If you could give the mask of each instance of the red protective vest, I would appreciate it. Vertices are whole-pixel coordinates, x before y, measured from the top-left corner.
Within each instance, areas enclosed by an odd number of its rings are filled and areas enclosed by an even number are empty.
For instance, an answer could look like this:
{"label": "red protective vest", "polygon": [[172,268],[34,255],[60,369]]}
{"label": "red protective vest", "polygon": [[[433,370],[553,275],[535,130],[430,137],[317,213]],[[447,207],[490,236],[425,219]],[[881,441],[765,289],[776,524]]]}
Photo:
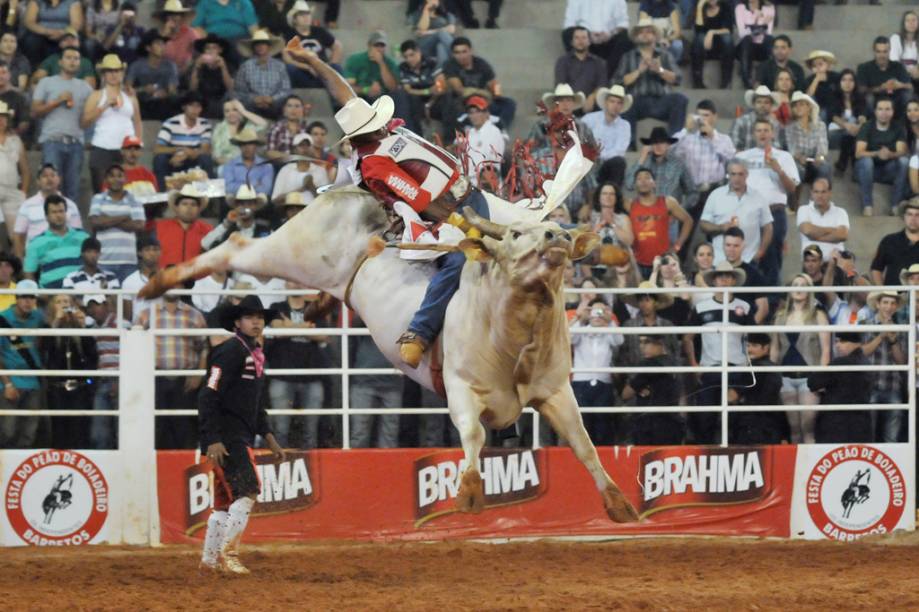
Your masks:
{"label": "red protective vest", "polygon": [[651,266],[655,257],[666,253],[670,246],[669,231],[669,213],[667,208],[665,196],[659,196],[652,206],[643,206],[637,198],[632,202],[629,213],[635,239],[633,249],[636,261],[643,266]]}

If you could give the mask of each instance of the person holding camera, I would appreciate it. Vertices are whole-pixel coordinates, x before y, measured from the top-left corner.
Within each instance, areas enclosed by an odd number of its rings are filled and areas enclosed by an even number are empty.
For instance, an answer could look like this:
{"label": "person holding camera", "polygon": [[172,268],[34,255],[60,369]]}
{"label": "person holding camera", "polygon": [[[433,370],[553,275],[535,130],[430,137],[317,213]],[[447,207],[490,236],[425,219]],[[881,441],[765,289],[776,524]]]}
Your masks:
{"label": "person holding camera", "polygon": [[239,232],[244,238],[258,238],[266,236],[270,233],[270,228],[266,222],[261,219],[256,219],[256,212],[266,205],[267,199],[265,195],[256,193],[249,185],[242,185],[238,190],[235,197],[228,199],[231,209],[220,223],[201,239],[202,250],[209,250],[219,245],[235,232]]}

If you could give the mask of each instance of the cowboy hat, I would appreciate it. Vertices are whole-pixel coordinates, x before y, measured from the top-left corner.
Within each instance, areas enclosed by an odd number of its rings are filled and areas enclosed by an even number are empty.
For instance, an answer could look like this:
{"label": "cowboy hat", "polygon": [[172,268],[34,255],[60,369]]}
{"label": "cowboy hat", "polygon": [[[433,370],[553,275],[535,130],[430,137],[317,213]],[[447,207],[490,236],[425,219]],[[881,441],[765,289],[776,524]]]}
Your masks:
{"label": "cowboy hat", "polygon": [[194,42],[194,48],[197,53],[204,53],[205,46],[212,43],[220,45],[222,50],[220,54],[224,55],[228,52],[229,44],[227,40],[213,33],[208,33],[206,37],[198,39]]}
{"label": "cowboy hat", "polygon": [[614,84],[611,88],[602,87],[597,90],[597,103],[599,108],[603,110],[605,106],[605,101],[608,96],[613,96],[622,99],[623,105],[621,112],[624,113],[628,111],[631,107],[633,102],[633,97],[629,94],[627,94],[624,88],[621,84]]}
{"label": "cowboy hat", "polygon": [[756,98],[767,97],[771,99],[774,104],[780,104],[780,101],[775,93],[773,93],[766,85],[760,85],[754,90],[747,90],[744,95],[744,98],[746,106],[752,108]]}
{"label": "cowboy hat", "polygon": [[909,276],[916,274],[919,274],[919,263],[915,263],[906,268],[905,268],[900,271],[899,278],[901,284],[905,285],[909,284],[908,281]]}
{"label": "cowboy hat", "polygon": [[311,8],[305,0],[297,0],[286,14],[286,20],[289,27],[294,28],[294,22],[295,18],[298,13],[311,13]]}
{"label": "cowboy hat", "polygon": [[641,296],[648,295],[655,301],[655,310],[661,310],[666,309],[674,303],[674,299],[672,295],[668,293],[648,293],[641,291],[658,288],[649,281],[642,281],[635,290],[634,293],[627,294],[622,296],[622,300],[627,304],[637,309]]}
{"label": "cowboy hat", "polygon": [[812,63],[818,59],[824,59],[827,63],[831,65],[835,64],[837,60],[835,55],[832,52],[824,50],[814,50],[810,52],[805,61],[806,65],[811,68]]}
{"label": "cowboy hat", "polygon": [[552,108],[559,98],[568,97],[575,99],[575,108],[577,109],[582,107],[585,101],[586,97],[583,92],[574,92],[570,85],[566,83],[561,83],[556,86],[554,91],[543,94],[542,98],[542,102]]}
{"label": "cowboy hat", "polygon": [[640,140],[643,145],[650,145],[662,143],[674,144],[679,140],[668,135],[666,129],[661,126],[655,126],[652,130],[648,138],[641,138]]}
{"label": "cowboy hat", "polygon": [[157,40],[165,42],[169,40],[164,36],[155,28],[149,30],[144,34],[136,51],[136,54],[141,57],[146,57],[148,54],[148,46],[152,44]]}
{"label": "cowboy hat", "polygon": [[790,100],[792,108],[796,102],[806,102],[811,106],[810,119],[810,123],[815,125],[818,120],[820,108],[816,101],[812,97],[801,91],[794,91]]}
{"label": "cowboy hat", "polygon": [[283,206],[300,207],[306,207],[308,203],[304,197],[302,192],[296,191],[287,194],[284,201]]}
{"label": "cowboy hat", "polygon": [[741,268],[737,268],[727,261],[722,261],[714,267],[703,274],[703,280],[707,286],[714,287],[714,280],[717,275],[724,274],[733,274],[736,281],[736,286],[742,286],[746,280],[746,272]]}
{"label": "cowboy hat", "polygon": [[225,304],[222,308],[219,319],[222,328],[232,332],[236,330],[235,321],[244,316],[254,314],[263,314],[266,324],[279,316],[277,311],[273,309],[266,309],[259,298],[254,295],[247,295],[237,304]]}
{"label": "cowboy hat", "polygon": [[173,14],[185,14],[190,12],[193,10],[183,6],[180,0],[167,0],[162,8],[157,11],[154,11],[153,15],[155,16]]}
{"label": "cowboy hat", "polygon": [[873,310],[877,310],[880,299],[887,297],[894,298],[897,302],[898,307],[903,304],[904,295],[895,291],[894,291],[884,291],[872,292],[868,295],[867,302],[868,306]]}
{"label": "cowboy hat", "polygon": [[250,57],[254,55],[254,45],[259,44],[269,44],[269,56],[274,56],[281,52],[285,45],[284,41],[279,37],[272,35],[266,30],[257,30],[250,39],[240,41],[238,48],[240,55],[246,57]]}
{"label": "cowboy hat", "polygon": [[246,127],[238,132],[235,136],[230,139],[231,143],[238,146],[246,144],[253,144],[262,145],[265,143],[252,128]]}
{"label": "cowboy hat", "polygon": [[241,202],[255,201],[259,201],[263,202],[267,201],[267,197],[264,194],[258,193],[249,185],[244,184],[239,187],[236,194],[233,198],[233,204],[236,205]]}
{"label": "cowboy hat", "polygon": [[177,190],[172,191],[168,197],[168,204],[171,208],[176,205],[180,199],[193,199],[198,200],[199,204],[202,209],[206,207],[208,202],[208,197],[197,189],[193,183],[188,183],[182,187],[181,191]]}
{"label": "cowboy hat", "polygon": [[657,39],[661,39],[661,31],[650,17],[641,17],[636,25],[632,27],[629,33],[629,38],[634,41],[640,31],[649,28],[653,30]]}
{"label": "cowboy hat", "polygon": [[391,97],[384,95],[378,98],[372,105],[360,98],[351,98],[335,115],[335,119],[345,135],[334,145],[336,146],[346,139],[362,134],[374,132],[386,126],[394,114],[394,103]]}
{"label": "cowboy hat", "polygon": [[902,217],[908,209],[919,209],[919,196],[916,196],[900,203],[897,208],[897,214]]}
{"label": "cowboy hat", "polygon": [[99,72],[125,70],[125,65],[117,54],[108,54],[103,57],[101,62],[96,65],[96,70]]}
{"label": "cowboy hat", "polygon": [[0,115],[4,115],[11,118],[15,115],[15,111],[4,101],[0,100]]}

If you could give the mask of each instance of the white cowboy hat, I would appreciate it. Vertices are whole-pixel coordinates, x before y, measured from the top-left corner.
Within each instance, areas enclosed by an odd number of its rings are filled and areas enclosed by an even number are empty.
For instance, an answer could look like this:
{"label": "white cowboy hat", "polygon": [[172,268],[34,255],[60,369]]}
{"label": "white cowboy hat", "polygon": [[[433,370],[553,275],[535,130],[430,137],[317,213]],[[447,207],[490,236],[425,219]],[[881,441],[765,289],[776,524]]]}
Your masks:
{"label": "white cowboy hat", "polygon": [[644,17],[639,19],[635,26],[632,27],[629,33],[630,39],[634,40],[639,32],[644,29],[649,28],[654,30],[657,39],[661,39],[661,31],[650,17]]}
{"label": "white cowboy hat", "polygon": [[605,101],[608,96],[613,96],[622,99],[623,103],[621,112],[624,113],[630,109],[633,103],[633,98],[631,94],[627,94],[624,88],[621,84],[614,84],[611,88],[601,87],[597,91],[597,103],[600,109],[603,110],[605,106]]}
{"label": "white cowboy hat", "polygon": [[813,62],[818,59],[824,59],[831,66],[837,62],[836,56],[832,52],[824,50],[814,50],[809,53],[804,63],[810,68],[812,63]]}
{"label": "white cowboy hat", "polygon": [[183,6],[180,0],[167,0],[164,5],[160,10],[153,12],[154,16],[157,16],[165,14],[183,14],[191,12],[193,10]]}
{"label": "white cowboy hat", "polygon": [[283,206],[289,206],[306,207],[314,198],[311,193],[308,192],[308,197],[304,197],[303,192],[295,191],[287,194]]}
{"label": "white cowboy hat", "polygon": [[239,187],[233,200],[234,204],[243,201],[260,201],[264,202],[267,201],[267,197],[263,194],[258,193],[249,185],[244,184]]}
{"label": "white cowboy hat", "polygon": [[253,144],[261,145],[265,143],[252,128],[247,127],[238,132],[234,137],[229,140],[233,145]]}
{"label": "white cowboy hat", "polygon": [[622,300],[627,304],[638,309],[639,298],[643,295],[649,295],[655,302],[655,310],[661,310],[666,309],[674,303],[674,299],[672,295],[668,293],[646,293],[642,290],[653,289],[657,287],[649,281],[642,281],[634,291],[633,293],[627,294],[622,296]]}
{"label": "white cowboy hat", "polygon": [[904,297],[903,294],[893,291],[885,291],[873,292],[868,295],[867,302],[868,306],[873,310],[877,310],[880,299],[886,297],[890,297],[896,299],[898,307],[903,304]]}
{"label": "white cowboy hat", "polygon": [[364,100],[356,97],[349,100],[335,115],[335,120],[345,134],[337,143],[336,146],[344,140],[359,135],[376,131],[386,126],[393,116],[394,110],[394,102],[388,95],[382,95],[371,105]]}
{"label": "white cowboy hat", "polygon": [[746,279],[746,272],[741,268],[737,268],[727,261],[722,261],[714,267],[703,274],[703,280],[707,286],[714,287],[714,279],[716,275],[725,274],[734,274],[736,281],[736,286],[742,286]]}
{"label": "white cowboy hat", "polygon": [[549,92],[542,95],[542,102],[552,109],[558,98],[567,97],[575,98],[575,109],[582,108],[586,98],[583,92],[574,92],[571,86],[566,83],[559,83],[553,92]]}
{"label": "white cowboy hat", "polygon": [[777,95],[771,91],[766,85],[760,85],[754,90],[747,90],[744,95],[744,98],[746,106],[752,108],[754,104],[755,99],[761,97],[767,97],[773,100],[774,104],[778,105],[780,102]]}
{"label": "white cowboy hat", "polygon": [[305,0],[297,0],[285,16],[289,27],[294,28],[294,21],[297,14],[302,12],[311,13],[311,8]]}
{"label": "white cowboy hat", "polygon": [[919,263],[915,263],[906,268],[902,269],[899,275],[900,283],[906,285],[908,284],[908,278],[915,274],[919,274]]}
{"label": "white cowboy hat", "polygon": [[808,103],[811,107],[810,122],[813,126],[818,121],[820,108],[816,101],[810,96],[800,91],[794,91],[790,100],[790,103],[793,107],[795,103],[803,101]]}
{"label": "white cowboy hat", "polygon": [[182,187],[181,191],[173,190],[168,197],[168,204],[171,208],[177,203],[179,199],[188,198],[198,200],[201,209],[204,209],[207,205],[208,201],[208,197],[197,189],[193,183],[188,183]]}
{"label": "white cowboy hat", "polygon": [[284,41],[279,37],[273,36],[266,30],[257,30],[250,39],[240,41],[238,48],[240,55],[246,57],[250,57],[254,55],[253,45],[260,43],[266,43],[270,45],[269,55],[272,56],[276,55],[282,51],[285,45]]}

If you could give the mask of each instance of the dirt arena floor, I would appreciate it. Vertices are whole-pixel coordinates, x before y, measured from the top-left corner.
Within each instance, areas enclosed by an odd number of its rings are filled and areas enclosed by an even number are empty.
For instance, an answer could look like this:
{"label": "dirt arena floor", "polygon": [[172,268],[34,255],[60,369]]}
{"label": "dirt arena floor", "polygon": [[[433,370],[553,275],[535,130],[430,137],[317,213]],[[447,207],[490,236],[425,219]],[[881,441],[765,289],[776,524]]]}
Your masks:
{"label": "dirt arena floor", "polygon": [[250,577],[202,578],[196,573],[198,550],[181,545],[156,548],[5,549],[0,557],[0,610],[390,610],[599,610],[622,609],[664,610],[855,609],[871,606],[883,610],[919,609],[919,541],[911,535],[879,542],[849,544],[717,539],[645,539],[609,542],[533,542],[502,544],[467,543],[274,545],[244,548],[242,558],[254,572]]}

